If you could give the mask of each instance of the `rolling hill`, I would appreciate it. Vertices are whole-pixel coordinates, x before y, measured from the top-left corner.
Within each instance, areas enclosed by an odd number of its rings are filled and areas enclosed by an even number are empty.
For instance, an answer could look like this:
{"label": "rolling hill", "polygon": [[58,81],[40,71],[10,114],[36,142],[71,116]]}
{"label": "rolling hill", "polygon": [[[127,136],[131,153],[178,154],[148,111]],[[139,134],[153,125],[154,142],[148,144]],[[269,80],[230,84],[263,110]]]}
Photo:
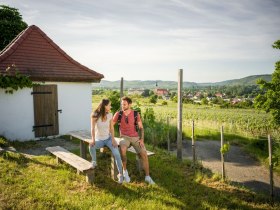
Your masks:
{"label": "rolling hill", "polygon": [[[203,83],[187,82],[183,82],[183,87],[186,88],[194,87],[217,86],[235,86],[239,85],[243,86],[250,85],[255,85],[257,80],[261,78],[267,81],[271,81],[271,77],[270,73],[265,75],[254,75],[238,79],[228,80],[219,82],[209,83]],[[124,80],[124,89],[134,88],[138,88],[151,89],[158,87],[158,88],[175,89],[177,88],[177,81],[173,81],[151,80],[144,80],[146,81],[139,80],[135,80],[127,81],[129,80]],[[92,84],[93,88],[106,89],[119,89],[120,87],[120,80],[116,81],[111,81],[103,80],[99,83],[94,83]]]}

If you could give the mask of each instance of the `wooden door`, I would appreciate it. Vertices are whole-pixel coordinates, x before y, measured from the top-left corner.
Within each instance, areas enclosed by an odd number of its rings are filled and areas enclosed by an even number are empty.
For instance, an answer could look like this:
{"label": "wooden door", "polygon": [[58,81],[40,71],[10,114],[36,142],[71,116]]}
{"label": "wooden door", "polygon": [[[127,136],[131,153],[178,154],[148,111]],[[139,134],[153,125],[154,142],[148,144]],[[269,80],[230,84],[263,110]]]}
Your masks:
{"label": "wooden door", "polygon": [[34,113],[34,120],[35,124],[33,127],[33,131],[35,131],[35,137],[43,137],[55,135],[59,134],[58,119],[58,104],[57,89],[57,85],[38,85],[40,86],[35,86],[34,85],[32,95],[33,93]]}

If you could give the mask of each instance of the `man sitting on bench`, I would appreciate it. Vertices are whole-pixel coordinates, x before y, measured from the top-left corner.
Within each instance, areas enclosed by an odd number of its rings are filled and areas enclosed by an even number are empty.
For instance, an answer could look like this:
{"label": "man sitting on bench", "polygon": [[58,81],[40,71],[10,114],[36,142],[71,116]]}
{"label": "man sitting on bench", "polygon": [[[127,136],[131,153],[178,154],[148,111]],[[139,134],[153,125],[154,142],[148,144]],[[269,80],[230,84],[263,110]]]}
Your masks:
{"label": "man sitting on bench", "polygon": [[97,164],[96,159],[96,149],[103,148],[101,147],[107,146],[111,151],[115,158],[115,161],[119,172],[118,177],[118,183],[122,184],[123,180],[123,171],[121,157],[119,152],[118,145],[114,137],[114,127],[112,121],[112,113],[110,113],[111,105],[110,101],[107,99],[102,99],[101,103],[99,105],[96,110],[92,113],[91,118],[91,136],[92,140],[89,144],[89,151],[92,158],[92,164],[94,168]]}
{"label": "man sitting on bench", "polygon": [[[126,153],[129,146],[132,145],[137,153],[140,157],[142,161],[144,170],[146,175],[144,180],[149,184],[155,184],[149,174],[149,165],[147,153],[144,143],[144,130],[142,122],[140,116],[140,114],[135,111],[131,109],[132,101],[129,97],[122,97],[121,105],[122,107],[122,111],[116,112],[113,118],[113,124],[118,123],[119,124],[120,136],[123,139],[119,143],[121,151],[121,154],[124,172],[123,173],[124,179],[126,182],[130,182],[130,177],[129,177],[126,165],[127,165]],[[139,128],[140,132],[141,137],[139,137],[138,132]]]}

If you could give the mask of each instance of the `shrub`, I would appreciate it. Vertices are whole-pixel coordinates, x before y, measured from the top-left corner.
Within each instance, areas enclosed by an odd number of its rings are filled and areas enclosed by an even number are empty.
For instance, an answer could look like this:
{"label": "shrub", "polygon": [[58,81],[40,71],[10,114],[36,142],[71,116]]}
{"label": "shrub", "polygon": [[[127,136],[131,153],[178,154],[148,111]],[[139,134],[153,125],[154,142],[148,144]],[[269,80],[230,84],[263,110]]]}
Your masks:
{"label": "shrub", "polygon": [[162,105],[167,105],[168,104],[165,100],[164,102],[163,100]]}
{"label": "shrub", "polygon": [[8,142],[6,138],[2,136],[0,136],[0,146],[3,147],[8,147]]}

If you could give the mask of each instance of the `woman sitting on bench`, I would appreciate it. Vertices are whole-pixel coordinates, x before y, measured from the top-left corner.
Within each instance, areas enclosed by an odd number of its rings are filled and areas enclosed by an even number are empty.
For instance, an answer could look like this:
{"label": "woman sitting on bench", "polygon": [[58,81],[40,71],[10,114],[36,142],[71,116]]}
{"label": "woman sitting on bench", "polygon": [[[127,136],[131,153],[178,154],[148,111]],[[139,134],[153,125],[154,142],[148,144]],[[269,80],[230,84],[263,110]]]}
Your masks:
{"label": "woman sitting on bench", "polygon": [[110,113],[111,106],[111,102],[107,99],[102,99],[101,103],[99,105],[96,109],[91,115],[91,134],[92,140],[89,144],[89,151],[92,158],[92,163],[93,167],[97,166],[96,155],[96,149],[99,149],[105,146],[107,146],[111,151],[115,158],[115,159],[119,174],[118,175],[118,183],[122,184],[123,180],[123,171],[121,157],[119,152],[118,145],[114,137],[114,128],[112,120],[112,113]]}

